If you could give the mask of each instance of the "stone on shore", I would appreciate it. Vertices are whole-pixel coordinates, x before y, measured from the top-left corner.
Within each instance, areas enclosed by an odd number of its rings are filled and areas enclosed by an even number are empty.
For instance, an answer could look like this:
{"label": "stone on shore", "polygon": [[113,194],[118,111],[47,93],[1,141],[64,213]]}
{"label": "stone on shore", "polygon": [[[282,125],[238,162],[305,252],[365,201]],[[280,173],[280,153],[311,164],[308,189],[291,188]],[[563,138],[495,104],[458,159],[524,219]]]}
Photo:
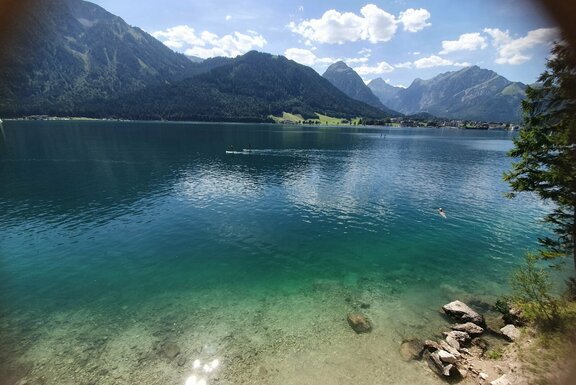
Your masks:
{"label": "stone on shore", "polygon": [[442,307],[445,313],[455,319],[461,323],[471,322],[477,325],[481,326],[485,325],[484,317],[473,310],[468,306],[462,302],[457,300],[447,304]]}
{"label": "stone on shore", "polygon": [[458,358],[462,356],[461,355],[460,352],[445,341],[441,341],[440,344],[442,349],[450,353],[456,357]]}
{"label": "stone on shore", "polygon": [[506,374],[502,375],[502,376],[495,380],[490,383],[492,385],[511,385],[511,383],[508,378]]}
{"label": "stone on shore", "polygon": [[368,318],[364,314],[358,313],[349,313],[347,317],[348,323],[355,332],[359,334],[362,333],[367,333],[372,330],[372,326]]}
{"label": "stone on shore", "polygon": [[404,340],[400,346],[400,353],[403,360],[407,362],[413,360],[417,360],[421,358],[423,351],[425,347],[423,342],[417,339],[412,339],[408,340]]}
{"label": "stone on shore", "polygon": [[480,335],[484,332],[483,328],[471,322],[465,322],[467,323],[458,324],[454,324],[449,327],[453,330],[464,332],[471,336],[476,336]]}
{"label": "stone on shore", "polygon": [[449,335],[447,336],[446,336],[445,340],[448,344],[449,345],[455,349],[458,350],[461,348],[460,343],[460,342],[453,337]]}
{"label": "stone on shore", "polygon": [[457,361],[455,356],[444,350],[439,350],[438,353],[438,355],[441,361],[449,364],[453,364]]}
{"label": "stone on shore", "polygon": [[445,337],[450,337],[454,339],[460,343],[461,345],[465,345],[469,343],[471,339],[469,335],[465,332],[459,331],[452,331],[448,332],[443,333]]}
{"label": "stone on shore", "polygon": [[442,348],[438,342],[430,340],[425,340],[424,343],[424,347],[428,350],[432,351],[441,350]]}
{"label": "stone on shore", "polygon": [[500,329],[500,331],[504,337],[508,340],[512,342],[516,340],[520,337],[520,330],[515,327],[514,325],[510,324]]}

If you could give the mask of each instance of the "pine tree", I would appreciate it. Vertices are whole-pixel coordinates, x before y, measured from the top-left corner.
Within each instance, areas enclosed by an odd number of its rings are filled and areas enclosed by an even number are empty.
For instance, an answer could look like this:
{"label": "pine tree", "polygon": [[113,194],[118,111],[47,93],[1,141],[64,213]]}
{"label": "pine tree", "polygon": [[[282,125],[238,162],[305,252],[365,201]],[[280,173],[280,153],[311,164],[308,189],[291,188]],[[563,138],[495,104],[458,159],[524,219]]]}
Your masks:
{"label": "pine tree", "polygon": [[551,224],[555,237],[546,237],[539,240],[546,247],[542,252],[543,258],[552,258],[563,255],[572,255],[576,268],[576,55],[566,43],[556,43],[552,50],[552,55],[547,64],[547,69],[540,77],[536,86],[527,88],[527,97],[522,104],[524,115],[524,127],[514,142],[515,146],[508,154],[516,159],[511,171],[504,174],[504,179],[510,183],[512,190],[509,194],[512,198],[519,192],[534,192],[543,199],[554,203],[554,209],[545,217],[544,221]]}

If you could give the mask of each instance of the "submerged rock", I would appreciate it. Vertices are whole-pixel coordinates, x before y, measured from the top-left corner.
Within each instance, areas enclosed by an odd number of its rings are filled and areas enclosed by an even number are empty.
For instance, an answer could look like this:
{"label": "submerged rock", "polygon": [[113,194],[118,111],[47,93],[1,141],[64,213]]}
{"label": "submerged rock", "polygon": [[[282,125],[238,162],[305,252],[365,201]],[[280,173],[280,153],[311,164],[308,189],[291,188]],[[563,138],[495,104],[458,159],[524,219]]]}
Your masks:
{"label": "submerged rock", "polygon": [[404,361],[419,360],[422,356],[422,354],[425,347],[423,342],[417,339],[410,339],[402,342],[400,346],[400,353]]}
{"label": "submerged rock", "polygon": [[372,330],[372,326],[368,318],[364,314],[360,313],[349,313],[347,317],[348,323],[355,332],[359,334],[362,333],[367,333]]}
{"label": "submerged rock", "polygon": [[484,317],[473,310],[461,301],[454,301],[448,304],[447,304],[442,307],[445,313],[462,323],[471,322],[477,325],[481,326],[485,325]]}
{"label": "submerged rock", "polygon": [[516,340],[520,337],[520,330],[515,327],[514,325],[510,324],[500,329],[501,334],[507,339],[507,340],[512,342]]}
{"label": "submerged rock", "polygon": [[476,336],[481,335],[484,331],[484,329],[474,323],[470,322],[465,322],[467,323],[458,324],[454,324],[449,327],[453,330],[464,332],[471,336]]}
{"label": "submerged rock", "polygon": [[176,343],[172,342],[165,342],[161,347],[159,352],[167,358],[171,360],[177,357],[180,353],[180,349]]}

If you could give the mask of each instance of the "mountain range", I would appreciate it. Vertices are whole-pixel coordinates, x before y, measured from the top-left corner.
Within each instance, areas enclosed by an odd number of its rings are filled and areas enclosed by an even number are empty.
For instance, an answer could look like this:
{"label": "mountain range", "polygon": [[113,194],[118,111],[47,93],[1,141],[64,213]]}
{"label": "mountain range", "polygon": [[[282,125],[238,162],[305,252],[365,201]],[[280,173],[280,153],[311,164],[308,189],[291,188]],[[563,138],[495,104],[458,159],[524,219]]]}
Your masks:
{"label": "mountain range", "polygon": [[119,17],[94,4],[80,0],[21,0],[19,4],[24,11],[0,27],[0,39],[4,52],[0,57],[0,114],[4,117],[35,115],[109,117],[141,119],[267,121],[270,115],[280,115],[284,112],[299,114],[306,119],[316,117],[316,113],[339,117],[365,117],[379,119],[413,113],[426,112],[442,117],[510,121],[518,119],[519,106],[525,86],[520,83],[512,83],[491,71],[473,67],[441,75],[427,81],[418,79],[407,89],[389,86],[380,79],[365,85],[360,77],[343,62],[332,64],[322,77],[312,69],[280,56],[254,52],[233,58],[216,58],[201,60],[176,53],[139,28],[130,26]]}
{"label": "mountain range", "polygon": [[387,109],[378,97],[377,98],[356,72],[342,61],[339,61],[329,66],[322,76],[332,83],[336,87],[352,98],[363,102],[380,109],[385,110]]}
{"label": "mountain range", "polygon": [[425,112],[443,118],[501,122],[519,122],[521,118],[521,102],[525,96],[526,85],[518,82],[513,82],[492,71],[475,66],[470,66],[457,71],[443,73],[429,80],[416,79],[408,88],[393,87],[380,78],[371,81],[368,86],[372,91],[385,105],[402,113],[410,115]]}

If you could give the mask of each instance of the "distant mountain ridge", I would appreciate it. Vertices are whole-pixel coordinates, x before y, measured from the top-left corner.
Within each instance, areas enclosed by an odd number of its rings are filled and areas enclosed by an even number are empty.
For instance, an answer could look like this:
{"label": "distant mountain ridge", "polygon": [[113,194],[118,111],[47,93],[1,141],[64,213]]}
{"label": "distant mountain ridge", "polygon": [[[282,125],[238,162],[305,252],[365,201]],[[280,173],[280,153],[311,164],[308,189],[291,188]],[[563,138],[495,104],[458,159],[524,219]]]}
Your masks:
{"label": "distant mountain ridge", "polygon": [[79,0],[45,0],[39,1],[21,0],[27,4],[23,7],[24,12],[12,26],[11,38],[2,49],[4,53],[0,59],[0,108],[5,114],[46,113],[73,113],[77,105],[93,99],[105,99],[121,93],[127,93],[155,84],[182,79],[192,74],[196,65],[183,55],[176,53],[139,28],[129,26],[122,19],[91,3]]}
{"label": "distant mountain ridge", "polygon": [[322,76],[328,80],[337,88],[353,99],[358,100],[387,112],[392,115],[400,115],[395,111],[393,111],[384,105],[381,101],[364,82],[360,76],[351,68],[342,61],[339,61],[329,66]]}
{"label": "distant mountain ridge", "polygon": [[5,54],[0,57],[0,113],[3,117],[33,115],[78,116],[159,119],[235,120],[266,121],[270,114],[281,115],[284,111],[303,115],[308,118],[316,117],[316,112],[338,117],[359,117],[384,118],[390,115],[383,111],[348,97],[310,68],[281,57],[251,52],[233,59],[218,57],[200,61],[174,52],[147,33],[126,23],[97,5],[81,0],[22,0],[26,11],[11,27],[15,30],[4,49]]}
{"label": "distant mountain ridge", "polygon": [[380,99],[385,104],[391,108],[408,115],[425,112],[444,118],[471,120],[505,122],[519,122],[521,118],[521,102],[525,96],[526,85],[518,82],[512,82],[491,70],[483,69],[477,66],[470,66],[457,71],[443,73],[429,80],[415,79],[409,88],[392,87],[379,78],[370,82],[368,86]]}
{"label": "distant mountain ridge", "polygon": [[280,116],[284,112],[299,114],[306,118],[317,118],[316,113],[345,118],[357,117],[384,118],[390,116],[381,110],[350,98],[343,93],[309,67],[299,64],[282,56],[251,51],[209,71],[176,83],[151,87],[98,106],[87,106],[86,115],[100,116],[113,109],[121,116],[137,119],[197,120],[210,121],[268,121],[270,115]]}
{"label": "distant mountain ridge", "polygon": [[317,112],[337,117],[363,117],[379,119],[405,114],[428,113],[441,117],[475,120],[516,121],[520,120],[520,101],[524,96],[525,84],[511,82],[495,73],[475,66],[439,75],[429,80],[416,79],[408,89],[389,86],[379,78],[366,86],[355,71],[342,62],[334,63],[322,77],[312,69],[282,57],[253,52],[234,58],[217,57],[199,61],[175,52],[139,28],[130,26],[121,19],[96,5],[83,0],[20,0],[24,13],[7,24],[0,25],[3,53],[0,57],[0,116],[5,117],[35,115],[111,117],[156,119],[243,120],[265,121],[270,114],[279,115],[283,112],[301,114],[306,118],[313,118]]}

